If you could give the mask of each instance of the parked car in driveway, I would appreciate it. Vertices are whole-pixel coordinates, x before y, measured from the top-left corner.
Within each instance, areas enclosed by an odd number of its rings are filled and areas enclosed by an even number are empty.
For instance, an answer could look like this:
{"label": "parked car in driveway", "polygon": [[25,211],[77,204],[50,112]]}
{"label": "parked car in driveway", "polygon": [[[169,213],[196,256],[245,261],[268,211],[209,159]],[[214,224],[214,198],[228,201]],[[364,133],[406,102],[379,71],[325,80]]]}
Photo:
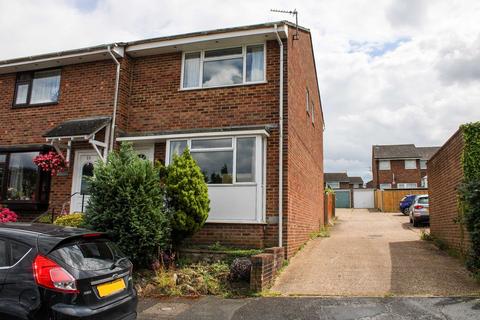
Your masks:
{"label": "parked car in driveway", "polygon": [[400,210],[404,215],[408,215],[409,212],[408,211],[411,205],[415,199],[415,195],[407,195],[401,199],[399,204],[399,208]]}
{"label": "parked car in driveway", "polygon": [[116,245],[103,234],[83,229],[63,227],[46,224],[0,223],[0,319],[53,319],[57,320],[68,319],[120,319],[125,320],[136,319],[137,295],[132,283],[132,264],[121,252]]}
{"label": "parked car in driveway", "polygon": [[414,200],[409,209],[409,213],[410,221],[413,225],[415,227],[419,226],[420,223],[429,223],[429,195],[417,195]]}

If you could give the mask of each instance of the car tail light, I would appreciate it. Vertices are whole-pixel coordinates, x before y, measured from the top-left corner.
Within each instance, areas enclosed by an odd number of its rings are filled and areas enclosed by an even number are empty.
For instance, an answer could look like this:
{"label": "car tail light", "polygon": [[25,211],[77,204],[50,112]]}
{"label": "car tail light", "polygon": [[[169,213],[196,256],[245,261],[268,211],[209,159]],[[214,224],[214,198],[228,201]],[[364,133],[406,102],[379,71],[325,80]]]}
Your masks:
{"label": "car tail light", "polygon": [[415,208],[413,209],[422,209],[425,207],[421,205],[417,205],[413,207]]}
{"label": "car tail light", "polygon": [[33,268],[34,276],[38,285],[51,289],[62,292],[69,293],[76,293],[80,292],[77,290],[75,278],[63,268],[53,261],[42,255],[37,255],[35,259],[33,264]]}

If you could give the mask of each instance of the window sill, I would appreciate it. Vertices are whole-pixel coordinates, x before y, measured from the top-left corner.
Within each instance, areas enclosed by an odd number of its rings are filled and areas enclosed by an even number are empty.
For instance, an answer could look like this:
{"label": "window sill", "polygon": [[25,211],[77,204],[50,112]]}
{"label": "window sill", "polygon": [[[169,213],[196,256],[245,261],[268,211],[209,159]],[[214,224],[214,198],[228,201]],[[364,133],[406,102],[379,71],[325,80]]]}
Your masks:
{"label": "window sill", "polygon": [[218,220],[208,221],[207,219],[206,224],[243,224],[262,225],[267,225],[267,223],[265,222],[254,221],[248,220]]}
{"label": "window sill", "polygon": [[227,85],[215,86],[209,87],[205,87],[185,88],[181,88],[177,91],[187,91],[204,90],[213,89],[228,88],[245,86],[249,86],[262,84],[266,84],[269,82],[267,81],[260,81],[258,82],[254,82],[237,84]]}
{"label": "window sill", "polygon": [[50,106],[57,105],[59,104],[58,100],[57,102],[42,103],[34,104],[28,104],[16,105],[12,105],[12,109],[16,109],[31,108],[39,107]]}

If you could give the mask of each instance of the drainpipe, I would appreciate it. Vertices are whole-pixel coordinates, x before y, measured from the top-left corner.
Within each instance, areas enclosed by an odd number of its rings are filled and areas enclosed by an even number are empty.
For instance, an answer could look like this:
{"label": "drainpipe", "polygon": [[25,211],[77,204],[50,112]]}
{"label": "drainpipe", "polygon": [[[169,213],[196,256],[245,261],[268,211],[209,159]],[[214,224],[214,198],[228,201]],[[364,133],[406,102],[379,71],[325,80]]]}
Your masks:
{"label": "drainpipe", "polygon": [[[109,145],[108,149],[107,154],[113,150],[114,141],[115,135],[116,120],[116,116],[118,101],[119,82],[120,80],[120,63],[115,56],[111,49],[111,48],[110,44],[107,48],[108,51],[113,60],[116,65],[116,74],[115,85],[114,102],[112,118],[110,134],[109,141]],[[114,43],[114,47],[118,47],[118,45]]]}
{"label": "drainpipe", "polygon": [[279,45],[280,53],[280,63],[279,67],[280,71],[279,90],[279,160],[279,167],[278,206],[278,229],[279,227],[278,234],[279,232],[278,241],[278,246],[283,248],[283,95],[283,84],[284,54],[283,43],[278,32],[277,25],[276,23],[274,26],[277,39]]}

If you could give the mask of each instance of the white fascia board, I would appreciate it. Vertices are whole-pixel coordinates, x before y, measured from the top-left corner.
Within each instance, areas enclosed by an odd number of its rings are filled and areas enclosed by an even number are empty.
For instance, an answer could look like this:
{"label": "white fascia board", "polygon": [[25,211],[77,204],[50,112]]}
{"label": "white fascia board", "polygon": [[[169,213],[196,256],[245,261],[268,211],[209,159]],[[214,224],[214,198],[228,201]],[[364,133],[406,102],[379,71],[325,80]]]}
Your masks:
{"label": "white fascia board", "polygon": [[[92,51],[62,55],[51,56],[49,57],[37,59],[33,58],[30,60],[23,61],[5,64],[0,66],[0,75],[3,69],[8,69],[8,72],[15,72],[15,70],[10,70],[13,68],[18,68],[31,66],[35,69],[41,69],[43,64],[46,67],[51,67],[50,63],[57,63],[56,65],[60,66],[68,64],[96,61],[97,60],[104,60],[111,59],[110,56],[106,56],[108,53],[108,49],[104,48],[106,49],[101,49]],[[111,49],[118,57],[123,58],[125,53],[125,48],[118,46]],[[80,59],[85,57],[85,61],[80,60],[72,61],[72,59]],[[99,55],[106,55],[104,57]],[[92,57],[89,60],[88,57]]]}
{"label": "white fascia board", "polygon": [[[213,41],[224,39],[242,37],[260,35],[267,34],[271,34],[275,33],[275,28],[270,27],[268,28],[263,28],[248,30],[235,31],[231,32],[189,37],[169,40],[161,40],[147,43],[130,45],[126,48],[126,52],[133,52],[154,49],[165,47],[177,46],[202,42]],[[288,38],[288,28],[285,24],[283,30],[280,27],[279,31],[284,33],[283,37]]]}
{"label": "white fascia board", "polygon": [[120,137],[116,138],[116,141],[128,141],[132,142],[137,141],[144,141],[155,140],[159,141],[163,140],[187,138],[215,137],[228,136],[254,135],[260,135],[264,136],[269,137],[269,133],[263,129],[257,130],[246,130],[228,131],[210,132],[194,133],[174,134],[156,135],[142,136]]}

